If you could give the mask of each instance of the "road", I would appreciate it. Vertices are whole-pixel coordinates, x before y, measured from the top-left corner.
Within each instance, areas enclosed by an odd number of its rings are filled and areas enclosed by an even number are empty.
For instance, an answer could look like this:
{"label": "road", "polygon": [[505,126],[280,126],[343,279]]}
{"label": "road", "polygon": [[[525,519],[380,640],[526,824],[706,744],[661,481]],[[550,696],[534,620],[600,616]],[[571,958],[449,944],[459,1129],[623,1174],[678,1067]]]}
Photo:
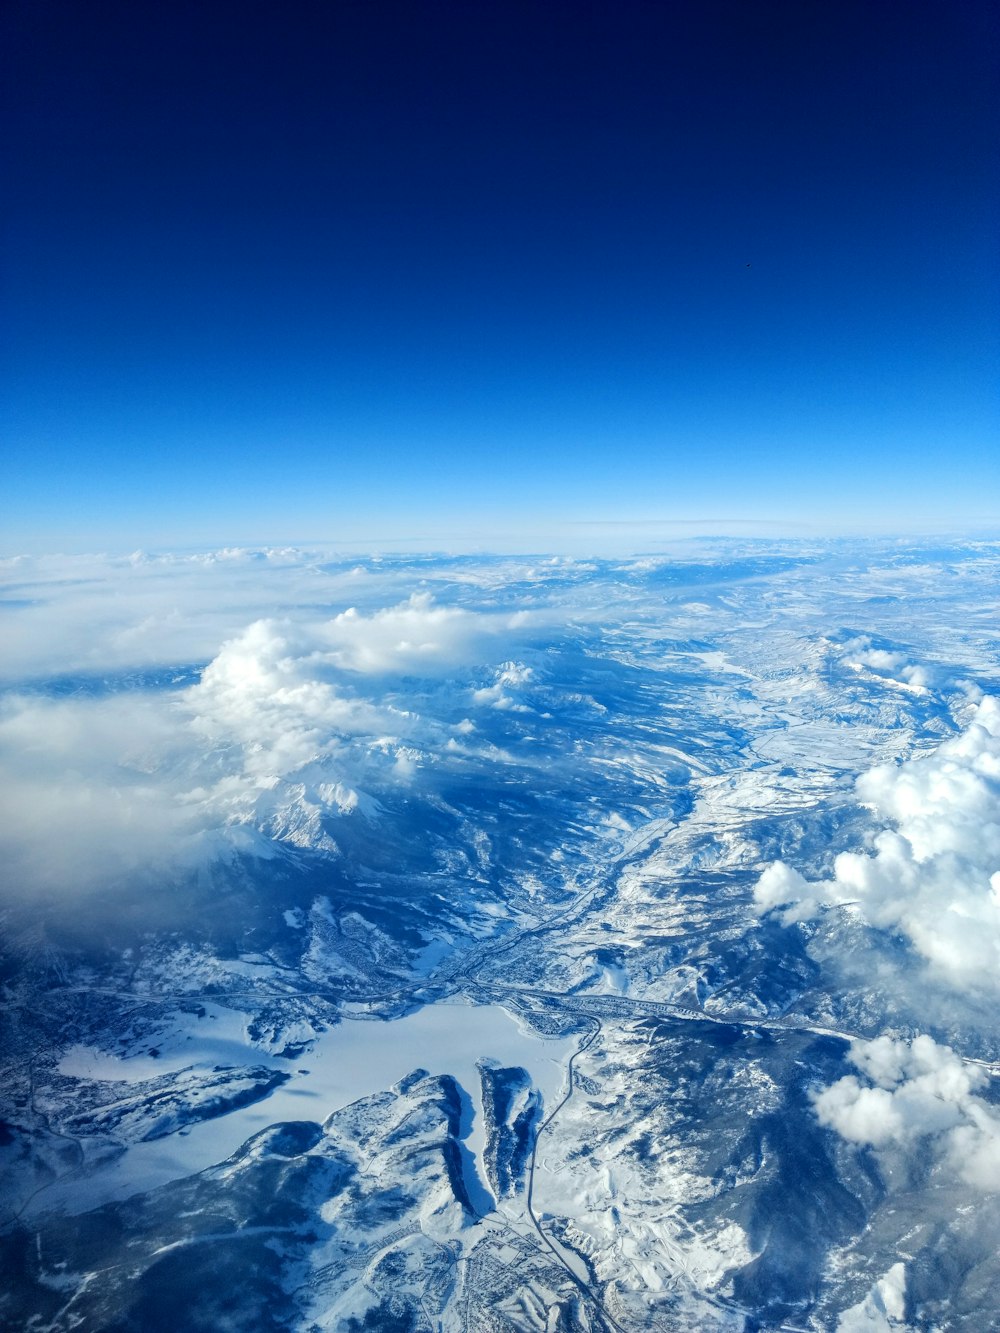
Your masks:
{"label": "road", "polygon": [[567,1066],[567,1090],[564,1096],[537,1128],[534,1139],[527,1175],[526,1208],[530,1219],[541,1240],[592,1305],[603,1324],[625,1333],[624,1329],[604,1307],[598,1292],[575,1272],[558,1247],[545,1232],[533,1206],[534,1183],[538,1146],[543,1134],[549,1131],[556,1118],[573,1096],[575,1089],[575,1078],[574,1065],[577,1058],[593,1045],[603,1029],[600,1020],[591,1017],[592,1028],[581,1040],[575,1051],[570,1055]]}

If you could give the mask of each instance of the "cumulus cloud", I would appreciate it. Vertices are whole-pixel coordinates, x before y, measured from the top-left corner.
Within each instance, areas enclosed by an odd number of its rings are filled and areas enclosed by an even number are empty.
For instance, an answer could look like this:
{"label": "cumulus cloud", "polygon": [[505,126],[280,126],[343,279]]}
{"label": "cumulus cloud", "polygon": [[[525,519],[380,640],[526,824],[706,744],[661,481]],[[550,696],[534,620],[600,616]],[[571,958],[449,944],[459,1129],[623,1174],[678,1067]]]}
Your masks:
{"label": "cumulus cloud", "polygon": [[532,680],[533,672],[531,668],[517,662],[507,662],[495,671],[494,684],[474,690],[472,697],[474,703],[480,706],[486,706],[502,711],[531,712],[530,706],[516,700],[515,693],[523,686]]}
{"label": "cumulus cloud", "polygon": [[901,650],[876,646],[868,634],[841,639],[832,644],[842,665],[862,676],[876,677],[888,684],[918,695],[925,695],[943,683],[940,670],[928,664],[911,661],[909,655]]}
{"label": "cumulus cloud", "polygon": [[422,592],[393,607],[381,609],[367,616],[352,607],[331,619],[321,629],[321,637],[328,646],[328,660],[338,666],[358,673],[412,672],[419,675],[435,674],[490,653],[493,640],[516,631],[523,633],[534,618],[526,611],[505,615],[469,611],[463,608],[436,604],[430,593]]}
{"label": "cumulus cloud", "polygon": [[983,1068],[963,1060],[950,1048],[921,1033],[911,1043],[886,1037],[852,1043],[849,1059],[864,1076],[848,1075],[812,1096],[818,1121],[852,1142],[882,1149],[890,1144],[909,1145],[920,1139],[932,1140],[938,1159],[968,1184],[986,1191],[1000,1190],[1000,1118],[976,1092],[989,1082]]}
{"label": "cumulus cloud", "polygon": [[325,655],[315,647],[315,637],[310,631],[259,620],[224,645],[203,672],[199,682],[181,695],[178,703],[190,712],[192,729],[213,745],[236,742],[241,746],[245,770],[261,776],[281,776],[331,752],[343,735],[404,728],[411,715],[390,706],[379,708],[363,698],[346,694],[332,682]]}
{"label": "cumulus cloud", "polygon": [[152,556],[137,552],[130,556],[22,557],[0,562],[4,593],[0,611],[4,648],[0,677],[18,683],[35,677],[77,672],[106,672],[155,664],[205,661],[216,651],[221,637],[237,631],[278,601],[287,608],[316,601],[319,594],[357,593],[349,573],[323,574],[305,553],[269,550]]}
{"label": "cumulus cloud", "polygon": [[[512,617],[437,605],[423,590],[409,598],[418,571],[404,563],[379,562],[351,563],[322,552],[288,548],[232,549],[218,551],[127,556],[21,557],[0,561],[0,630],[5,644],[0,679],[14,683],[68,672],[105,672],[148,665],[206,662],[215,654],[222,639],[238,634],[253,620],[274,618],[276,608],[297,621],[328,621],[327,648],[339,653],[343,667],[364,671],[393,669],[410,658],[421,670],[466,651],[472,642],[484,646],[512,625]],[[449,592],[448,570],[427,568]]]}
{"label": "cumulus cloud", "polygon": [[836,857],[832,879],[812,882],[781,861],[765,869],[754,890],[759,911],[780,910],[786,923],[814,916],[824,904],[854,904],[874,927],[901,931],[938,974],[957,988],[994,989],[1000,982],[1000,701],[988,696],[981,700],[967,729],[930,753],[898,765],[879,766],[862,776],[856,785],[859,797],[887,827],[875,836],[871,853],[843,853]]}
{"label": "cumulus cloud", "polygon": [[[218,646],[195,684],[168,690],[137,689],[57,698],[40,691],[7,694],[0,706],[0,848],[14,889],[81,887],[170,866],[190,866],[243,849],[269,856],[276,840],[336,853],[336,820],[379,812],[370,788],[410,783],[424,765],[461,762],[470,748],[457,749],[454,735],[472,732],[472,723],[454,721],[483,665],[531,628],[526,618],[439,605],[421,591],[388,607],[254,620]],[[243,568],[241,552],[219,557]],[[454,693],[442,683],[451,673],[459,677]]]}

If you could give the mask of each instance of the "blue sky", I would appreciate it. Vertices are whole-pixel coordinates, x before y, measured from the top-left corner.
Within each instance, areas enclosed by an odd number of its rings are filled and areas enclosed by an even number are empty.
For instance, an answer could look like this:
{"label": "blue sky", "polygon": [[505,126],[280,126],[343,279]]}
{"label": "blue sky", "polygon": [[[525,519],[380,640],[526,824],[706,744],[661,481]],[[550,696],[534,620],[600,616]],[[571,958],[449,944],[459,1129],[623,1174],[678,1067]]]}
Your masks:
{"label": "blue sky", "polygon": [[4,548],[307,539],[467,540],[626,520],[760,520],[828,529],[995,525],[998,487],[997,22],[988,4],[583,4],[79,5],[21,0],[5,8],[5,239]]}

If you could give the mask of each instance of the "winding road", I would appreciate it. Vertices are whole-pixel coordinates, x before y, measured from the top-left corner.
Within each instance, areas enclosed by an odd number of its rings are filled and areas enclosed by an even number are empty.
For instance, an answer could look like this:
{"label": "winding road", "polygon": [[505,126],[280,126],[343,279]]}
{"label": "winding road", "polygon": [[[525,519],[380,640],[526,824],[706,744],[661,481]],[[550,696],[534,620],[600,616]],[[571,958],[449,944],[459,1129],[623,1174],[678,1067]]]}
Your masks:
{"label": "winding road", "polygon": [[578,1057],[593,1045],[602,1030],[600,1019],[590,1018],[593,1027],[581,1040],[575,1051],[570,1055],[567,1066],[567,1090],[564,1096],[537,1128],[535,1135],[528,1169],[526,1199],[526,1210],[535,1229],[544,1244],[595,1308],[597,1314],[603,1323],[625,1333],[624,1329],[604,1307],[598,1292],[576,1273],[559,1248],[545,1232],[533,1206],[534,1183],[538,1146],[543,1134],[549,1131],[555,1119],[573,1096],[575,1089],[574,1064]]}

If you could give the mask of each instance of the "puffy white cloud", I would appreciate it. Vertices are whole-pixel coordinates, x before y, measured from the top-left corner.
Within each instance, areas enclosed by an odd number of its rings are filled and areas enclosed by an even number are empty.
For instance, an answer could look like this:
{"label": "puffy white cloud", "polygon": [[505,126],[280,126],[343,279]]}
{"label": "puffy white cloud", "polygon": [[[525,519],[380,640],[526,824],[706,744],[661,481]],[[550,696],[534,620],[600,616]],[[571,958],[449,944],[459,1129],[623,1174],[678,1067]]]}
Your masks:
{"label": "puffy white cloud", "polygon": [[824,904],[855,904],[873,926],[902,931],[936,972],[960,989],[994,989],[1000,979],[1000,700],[985,696],[966,730],[929,753],[901,764],[876,767],[857,781],[858,796],[888,827],[874,837],[871,853],[843,853],[836,857],[832,879],[811,882],[780,861],[765,869],[755,888],[755,900],[761,912],[780,908],[786,923],[814,916]]}
{"label": "puffy white cloud", "polygon": [[834,1127],[843,1137],[853,1142],[880,1146],[901,1136],[903,1128],[902,1119],[893,1101],[892,1094],[880,1088],[866,1088],[853,1076],[846,1076],[816,1097],[817,1118],[825,1125]]}
{"label": "puffy white cloud", "polygon": [[910,662],[904,652],[875,647],[868,635],[860,635],[836,645],[842,665],[863,675],[877,676],[887,682],[919,694],[926,694],[936,685],[940,684],[940,672],[928,665]]}
{"label": "puffy white cloud", "polygon": [[[475,730],[469,721],[454,724],[452,706],[467,699],[484,661],[500,656],[531,624],[531,620],[438,605],[422,591],[388,607],[346,611],[321,619],[312,613],[254,620],[222,642],[194,685],[172,690],[124,690],[100,698],[78,694],[57,700],[43,693],[7,694],[0,708],[0,851],[15,889],[82,887],[231,854],[235,847],[269,855],[275,839],[335,852],[335,821],[380,810],[365,786],[409,784],[422,765],[460,762],[472,752],[454,740]],[[229,552],[219,558],[243,570],[246,553]],[[121,644],[105,638],[103,652],[113,660]],[[460,677],[454,693],[441,682],[451,673]],[[149,561],[137,556],[135,562],[145,577]],[[167,639],[178,627],[158,625]],[[432,682],[425,690],[414,679]]]}
{"label": "puffy white cloud", "polygon": [[933,754],[909,762],[899,767],[883,766],[873,770],[858,781],[859,795],[879,813],[897,821],[919,862],[946,851],[972,855],[980,846],[985,856],[1000,866],[1000,700],[987,696],[980,701],[970,724],[962,734],[943,743]]}
{"label": "puffy white cloud", "polygon": [[949,1136],[948,1147],[949,1165],[968,1183],[985,1191],[1000,1192],[1000,1120],[981,1105],[973,1104],[967,1110],[967,1122],[954,1129]]}
{"label": "puffy white cloud", "polygon": [[[0,557],[0,633],[4,644],[0,681],[21,683],[49,675],[204,662],[214,655],[223,639],[239,634],[252,621],[280,616],[325,627],[325,646],[342,668],[363,673],[412,670],[423,675],[445,670],[456,661],[495,662],[511,652],[495,645],[509,635],[519,642],[542,627],[603,617],[571,571],[541,572],[522,560],[470,562],[441,560],[346,559],[342,551],[262,547],[186,553]],[[503,612],[496,609],[520,583],[532,587],[527,608]]]}
{"label": "puffy white cloud", "polygon": [[323,653],[315,651],[315,638],[309,631],[260,620],[223,646],[204,671],[199,682],[180,695],[179,705],[190,712],[192,727],[210,743],[238,742],[242,746],[245,769],[263,776],[286,774],[333,751],[343,735],[404,729],[411,715],[390,706],[377,707],[366,699],[349,695],[334,685]]}
{"label": "puffy white cloud", "polygon": [[482,706],[488,706],[501,711],[532,712],[528,705],[517,701],[513,692],[532,680],[533,672],[531,668],[517,662],[507,662],[496,670],[494,684],[474,690],[472,697],[475,704]]}
{"label": "puffy white cloud", "polygon": [[342,668],[361,673],[410,672],[423,676],[449,671],[458,663],[487,657],[493,652],[496,639],[516,631],[522,634],[534,618],[528,613],[520,612],[509,615],[472,612],[463,608],[436,604],[429,592],[414,593],[400,604],[365,615],[352,607],[326,622],[318,631],[327,648],[327,660]]}
{"label": "puffy white cloud", "polygon": [[239,549],[186,554],[17,558],[0,562],[4,595],[0,602],[0,633],[5,644],[0,679],[18,682],[41,676],[81,672],[111,672],[151,665],[207,662],[224,638],[239,634],[252,620],[273,618],[276,608],[296,620],[316,621],[323,614],[316,609],[328,606],[327,616],[351,604],[376,611],[410,592],[415,572],[403,566],[347,565],[321,552],[264,548],[256,550]]}
{"label": "puffy white cloud", "polygon": [[798,871],[781,861],[776,861],[766,868],[760,877],[754,891],[755,901],[760,911],[765,912],[783,906],[783,920],[787,923],[806,919],[815,913],[823,899],[822,895],[823,885],[809,882]]}
{"label": "puffy white cloud", "polygon": [[812,1096],[818,1120],[851,1142],[882,1148],[890,1144],[910,1145],[919,1139],[933,1139],[939,1160],[968,1184],[987,1191],[1000,1190],[1000,1119],[983,1099],[974,1095],[989,1081],[983,1068],[961,1059],[950,1047],[938,1044],[924,1033],[907,1043],[886,1038],[853,1042],[849,1057],[866,1081],[850,1074]]}

